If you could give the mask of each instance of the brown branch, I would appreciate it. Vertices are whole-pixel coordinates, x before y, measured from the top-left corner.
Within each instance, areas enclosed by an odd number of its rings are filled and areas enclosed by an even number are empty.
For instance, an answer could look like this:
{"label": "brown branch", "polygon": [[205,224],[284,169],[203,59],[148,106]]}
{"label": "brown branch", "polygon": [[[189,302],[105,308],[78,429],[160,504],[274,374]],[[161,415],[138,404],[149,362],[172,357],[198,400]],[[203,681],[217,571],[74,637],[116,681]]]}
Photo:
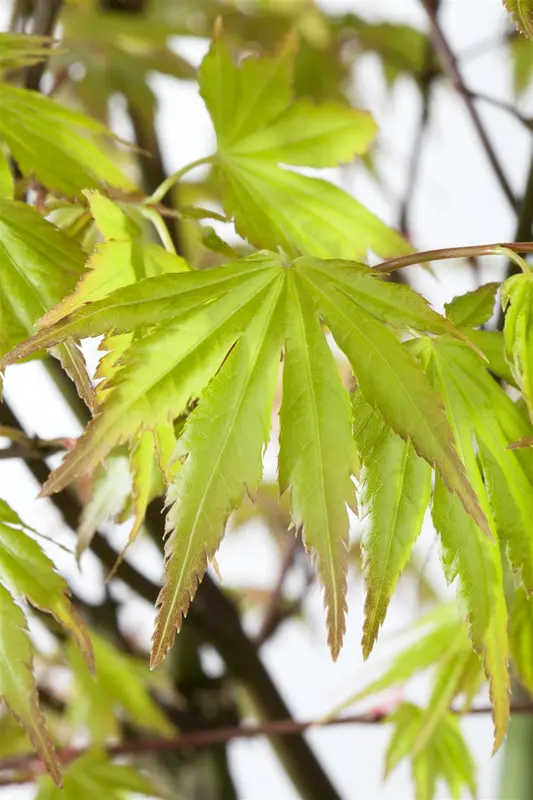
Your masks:
{"label": "brown branch", "polygon": [[437,17],[437,11],[433,0],[420,0],[426,12],[429,21],[431,38],[445,73],[455,89],[463,100],[490,164],[502,190],[512,210],[516,213],[517,201],[479,115],[473,100],[472,94],[465,84],[458,66],[456,57],[449,44]]}
{"label": "brown branch", "polygon": [[504,248],[517,254],[526,253],[533,253],[533,242],[502,242],[498,243],[439,249],[417,252],[385,261],[372,268],[374,272],[387,274],[390,272],[410,266],[427,262],[452,259],[469,258],[481,256],[503,255],[498,251]]}
{"label": "brown branch", "polygon": [[285,579],[293,563],[296,552],[299,545],[299,539],[295,536],[292,541],[289,541],[285,549],[276,585],[266,603],[266,607],[262,621],[255,643],[259,647],[268,639],[275,628],[280,615],[280,609]]}
{"label": "brown branch", "polygon": [[[354,714],[321,721],[311,720],[298,721],[289,718],[258,724],[186,732],[175,738],[139,739],[108,746],[104,749],[110,758],[150,753],[175,752],[205,748],[240,739],[251,739],[272,735],[285,737],[297,735],[312,728],[316,729],[328,727],[348,725],[376,725],[387,721],[389,714],[381,713]],[[0,787],[14,783],[31,782],[42,772],[41,763],[34,753],[21,754],[0,759],[0,772],[29,770],[26,776],[15,776],[0,781]],[[89,748],[66,748],[58,751],[57,755],[62,764],[66,764],[86,753]],[[483,716],[492,714],[493,709],[489,705],[466,710],[450,709],[450,713],[460,716]],[[533,715],[533,703],[527,702],[511,708],[511,715]]]}
{"label": "brown branch", "polygon": [[[50,36],[53,32],[64,0],[35,0],[35,11],[33,17],[33,24],[32,33],[36,35]],[[46,67],[46,59],[27,68],[25,83],[26,88],[37,91],[39,90],[42,77]]]}

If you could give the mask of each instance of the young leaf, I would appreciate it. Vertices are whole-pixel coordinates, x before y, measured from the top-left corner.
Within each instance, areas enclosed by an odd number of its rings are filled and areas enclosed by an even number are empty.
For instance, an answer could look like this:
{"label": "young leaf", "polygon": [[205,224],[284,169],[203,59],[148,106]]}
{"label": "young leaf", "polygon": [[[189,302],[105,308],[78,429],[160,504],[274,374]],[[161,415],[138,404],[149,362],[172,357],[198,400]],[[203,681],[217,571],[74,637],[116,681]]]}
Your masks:
{"label": "young leaf", "polygon": [[448,654],[458,640],[467,642],[463,627],[452,604],[444,604],[422,621],[418,627],[423,626],[426,630],[415,642],[404,649],[393,659],[392,663],[383,675],[379,677],[364,688],[353,694],[335,710],[335,714],[366,698],[396,686],[403,685],[414,675],[418,672],[425,671],[446,658]]}
{"label": "young leaf", "polygon": [[512,662],[520,681],[530,694],[533,695],[533,602],[522,587],[518,587],[515,591],[511,608],[509,631],[509,639]]}
{"label": "young leaf", "polygon": [[[33,325],[49,308],[57,303],[73,288],[83,269],[85,258],[83,252],[73,241],[63,235],[32,208],[24,203],[8,200],[0,200],[0,355],[4,354],[33,331]],[[58,345],[57,354],[67,372],[75,382],[79,394],[90,407],[92,403],[92,386],[80,352],[73,341]]]}
{"label": "young leaf", "polygon": [[[120,368],[110,380],[107,393],[94,418],[76,447],[65,459],[43,488],[45,494],[58,491],[76,476],[85,473],[106,456],[112,447],[128,440],[140,430],[154,427],[178,416],[185,408],[190,398],[199,394],[213,376],[258,307],[269,285],[277,278],[278,270],[265,268],[262,274],[246,276],[234,291],[211,303],[198,303],[198,309],[161,324],[144,338],[136,340],[122,357]],[[180,312],[174,307],[174,316]]]}
{"label": "young leaf", "polygon": [[129,800],[133,793],[141,794],[152,798],[158,796],[157,791],[145,777],[132,766],[111,763],[103,753],[92,752],[75,759],[66,768],[64,772],[64,784],[61,790],[53,786],[49,778],[43,777],[39,779],[36,800],[95,800],[95,798],[109,798],[109,800]]}
{"label": "young leaf", "polygon": [[53,615],[57,620],[73,637],[84,656],[90,669],[94,671],[94,661],[91,643],[84,626],[77,616],[70,600],[68,587],[65,581],[55,570],[53,564],[43,551],[38,543],[12,524],[0,522],[0,579],[15,593],[23,596],[34,606]]}
{"label": "young leaf", "polygon": [[108,157],[93,141],[94,136],[111,136],[110,131],[102,124],[76,111],[66,108],[38,93],[0,83],[0,105],[2,112],[0,119],[0,137],[8,146],[23,175],[34,175],[45,187],[70,197],[75,196],[80,197],[83,189],[95,187],[105,184],[131,191],[136,188],[123,174],[112,158]]}
{"label": "young leaf", "polygon": [[165,547],[165,581],[158,600],[159,611],[153,638],[151,666],[155,667],[166,655],[206,569],[208,560],[213,558],[222,538],[229,515],[241,502],[245,487],[250,494],[257,492],[261,478],[263,453],[269,438],[271,410],[279,364],[282,331],[279,301],[283,285],[281,272],[268,291],[263,292],[261,305],[255,310],[253,322],[238,340],[204,394],[200,403],[190,416],[178,445],[185,463],[168,492],[167,504],[171,506],[166,525],[168,537]]}
{"label": "young leaf", "polygon": [[300,253],[324,257],[365,258],[368,248],[385,257],[389,254],[409,251],[409,245],[348,194],[327,182],[295,173],[279,166],[283,164],[321,167],[337,165],[365,152],[376,132],[376,127],[369,115],[356,110],[332,105],[314,106],[307,101],[292,103],[291,79],[296,42],[291,36],[272,58],[246,58],[239,67],[235,67],[221,39],[217,34],[199,70],[200,90],[211,115],[217,136],[218,148],[216,170],[223,186],[225,207],[235,218],[237,231],[255,245],[275,249],[281,246],[289,253]]}
{"label": "young leaf", "polygon": [[413,744],[423,723],[424,713],[420,708],[410,703],[402,703],[389,719],[395,726],[387,751],[386,762],[388,775],[403,758],[410,756],[412,760],[412,774],[416,792],[416,800],[434,800],[437,782],[441,777],[448,785],[452,799],[459,800],[465,787],[474,798],[476,793],[473,760],[462,737],[457,718],[449,713],[439,721],[431,738],[419,753],[413,754]]}
{"label": "young leaf", "polygon": [[363,466],[360,482],[359,504],[362,512],[368,516],[368,524],[363,537],[364,570],[366,587],[365,616],[362,645],[365,659],[370,654],[383,621],[397,581],[407,562],[414,543],[420,532],[424,515],[429,502],[431,486],[431,467],[415,453],[412,442],[404,440],[387,427],[380,415],[372,409],[359,390],[353,398],[354,420],[354,434]]}
{"label": "young leaf", "polygon": [[499,283],[487,283],[473,291],[468,292],[462,295],[454,297],[451,302],[445,304],[446,317],[455,325],[459,327],[476,327],[482,325],[488,321],[493,314],[495,301],[496,293],[500,285]]}
{"label": "young leaf", "polygon": [[[459,576],[459,593],[465,607],[473,648],[480,654],[489,685],[495,731],[494,751],[498,749],[504,739],[509,717],[509,693],[507,619],[500,555],[496,537],[496,526],[493,520],[472,440],[472,411],[465,402],[463,384],[458,377],[453,357],[452,342],[429,340],[420,345],[428,374],[445,399],[446,408],[471,485],[476,492],[486,517],[490,523],[494,541],[485,536],[472,517],[466,514],[456,495],[450,493],[440,476],[436,477],[432,511],[434,524],[441,538],[443,567],[449,583]],[[462,353],[464,346],[457,343],[457,349]]]}
{"label": "young leaf", "polygon": [[131,489],[131,479],[128,467],[128,460],[124,453],[114,453],[109,456],[104,463],[98,466],[92,477],[92,492],[90,498],[84,505],[77,530],[76,555],[79,561],[82,554],[90,545],[98,526],[106,520],[113,519],[123,508]]}
{"label": "young leaf", "polygon": [[91,638],[94,649],[97,680],[92,676],[81,658],[78,650],[69,644],[68,651],[69,660],[74,676],[76,693],[71,703],[71,716],[77,725],[90,727],[91,733],[91,743],[103,745],[109,737],[117,737],[120,733],[120,711],[117,716],[117,708],[121,710],[134,725],[142,730],[151,731],[161,736],[172,736],[175,732],[174,727],[149,692],[150,673],[146,661],[132,657],[121,652],[109,642],[91,631]]}
{"label": "young leaf", "polygon": [[533,38],[533,0],[504,0],[504,4],[509,12],[512,16],[516,26],[523,34],[529,38]]}
{"label": "young leaf", "polygon": [[53,779],[59,786],[61,782],[61,772],[59,762],[39,704],[37,688],[33,674],[33,651],[24,615],[4,586],[0,583],[0,694],[11,711],[24,727],[32,743]]}
{"label": "young leaf", "polygon": [[427,747],[442,719],[448,714],[452,702],[462,689],[461,681],[472,656],[472,652],[467,641],[461,637],[452,646],[446,658],[438,665],[434,684],[428,705],[423,711],[416,737],[412,746],[412,751],[414,758]]}
{"label": "young leaf", "polygon": [[502,306],[506,311],[505,315],[504,332],[506,351],[506,357],[516,382],[523,394],[531,414],[533,410],[533,274],[511,276],[502,286]]}
{"label": "young leaf", "polygon": [[46,59],[50,52],[50,47],[53,43],[53,38],[46,36],[30,35],[20,33],[0,32],[0,71],[16,69],[24,66],[28,66]]}
{"label": "young leaf", "polygon": [[403,438],[411,440],[417,453],[437,469],[450,489],[457,494],[465,508],[485,531],[489,532],[488,524],[477,498],[469,483],[454,445],[453,435],[442,409],[440,398],[406,348],[402,347],[395,335],[344,292],[337,289],[335,285],[316,280],[311,271],[302,271],[317,300],[319,308],[337,343],[349,359],[362,392],[368,402],[380,412],[386,423]]}
{"label": "young leaf", "polygon": [[51,347],[70,337],[80,339],[108,334],[110,330],[116,333],[132,332],[137,328],[144,329],[167,321],[176,319],[195,309],[199,310],[211,300],[222,300],[226,294],[235,289],[246,288],[249,280],[253,284],[262,278],[266,280],[273,265],[279,265],[279,259],[271,253],[261,252],[249,257],[220,267],[142,280],[112,292],[100,300],[88,303],[62,319],[38,332],[30,339],[12,350],[7,357],[0,359],[0,369],[45,347]]}
{"label": "young leaf", "polygon": [[348,528],[347,505],[354,506],[354,487],[350,479],[355,461],[354,443],[351,434],[351,417],[348,393],[342,384],[335,360],[323,334],[314,302],[304,287],[298,273],[291,272],[287,279],[283,383],[283,399],[280,414],[281,427],[279,465],[279,480],[281,493],[291,486],[291,509],[295,524],[302,527],[305,548],[315,557],[320,581],[324,587],[327,616],[328,641],[334,660],[339,654],[345,629]]}
{"label": "young leaf", "polygon": [[48,326],[52,325],[87,303],[101,300],[116,290],[135,283],[144,278],[187,271],[188,266],[184,259],[166,252],[163,248],[157,245],[144,243],[141,229],[113,202],[96,191],[83,192],[88,200],[91,213],[98,228],[106,239],[105,243],[98,245],[88,262],[88,270],[83,273],[73,293],[62,299],[61,303],[42,317],[39,324]]}

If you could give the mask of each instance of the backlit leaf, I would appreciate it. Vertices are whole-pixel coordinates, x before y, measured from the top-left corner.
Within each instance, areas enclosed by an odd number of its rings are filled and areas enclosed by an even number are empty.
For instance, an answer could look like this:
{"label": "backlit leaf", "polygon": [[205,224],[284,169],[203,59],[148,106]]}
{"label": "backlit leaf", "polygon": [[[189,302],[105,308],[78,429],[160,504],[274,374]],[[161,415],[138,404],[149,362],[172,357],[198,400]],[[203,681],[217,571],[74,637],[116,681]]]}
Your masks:
{"label": "backlit leaf", "polygon": [[24,727],[32,743],[56,784],[61,784],[61,774],[59,762],[39,704],[37,688],[32,670],[33,664],[33,651],[24,615],[4,586],[0,583],[0,694],[11,711]]}
{"label": "backlit leaf", "polygon": [[476,793],[473,761],[461,734],[457,718],[449,713],[440,720],[425,748],[418,753],[413,754],[413,744],[423,723],[424,711],[412,703],[402,703],[389,719],[395,726],[387,751],[386,760],[387,775],[391,772],[401,760],[407,757],[412,758],[412,775],[416,793],[416,800],[432,800],[436,795],[437,783],[440,777],[447,783],[452,799],[459,800],[465,787],[474,798]]}
{"label": "backlit leaf", "polygon": [[523,394],[531,413],[533,413],[533,274],[519,274],[507,279],[502,287],[502,306],[506,311],[505,315],[504,332],[506,351],[506,357],[516,382]]}
{"label": "backlit leaf", "polygon": [[511,15],[518,29],[529,38],[533,38],[533,4],[532,0],[504,0],[504,4],[508,11]]}
{"label": "backlit leaf", "polygon": [[134,184],[125,177],[114,161],[98,147],[94,140],[96,136],[111,136],[110,131],[102,124],[81,113],[65,107],[39,93],[0,83],[0,105],[2,112],[0,119],[0,137],[8,146],[22,173],[27,176],[34,175],[45,187],[70,197],[80,196],[83,189],[96,187],[106,184],[126,190],[135,190]]}
{"label": "backlit leaf", "polygon": [[387,427],[382,418],[365,400],[361,391],[354,394],[354,434],[363,466],[360,482],[359,503],[362,514],[368,518],[363,538],[364,569],[366,590],[365,615],[363,634],[363,654],[365,658],[370,654],[383,621],[397,581],[409,558],[414,543],[420,532],[424,515],[429,502],[431,483],[431,467],[415,453],[412,442],[404,440]]}
{"label": "backlit leaf", "polygon": [[[488,681],[493,710],[495,733],[494,751],[498,749],[504,739],[509,717],[509,695],[507,615],[503,586],[502,568],[494,521],[473,444],[473,415],[464,394],[464,384],[457,379],[456,365],[451,357],[455,349],[462,355],[465,345],[444,341],[428,340],[421,345],[428,375],[444,397],[446,408],[471,485],[475,490],[492,530],[493,540],[489,539],[470,516],[466,514],[456,495],[451,494],[445,486],[440,475],[436,476],[432,513],[435,527],[439,533],[442,545],[441,553],[445,574],[449,582],[459,578],[459,592],[465,611],[473,647],[480,654]],[[475,365],[477,357],[472,353]]]}
{"label": "backlit leaf", "polygon": [[496,293],[500,285],[499,283],[487,283],[475,290],[456,297],[449,303],[445,304],[446,316],[454,324],[459,327],[477,327],[487,322],[493,314],[495,301]]}
{"label": "backlit leaf", "polygon": [[327,616],[328,641],[334,660],[339,654],[345,629],[348,528],[347,505],[354,506],[355,498],[354,487],[350,479],[355,461],[355,450],[351,430],[351,416],[348,393],[342,384],[335,360],[322,332],[314,302],[297,275],[288,277],[287,287],[283,382],[283,398],[280,414],[281,428],[279,466],[279,481],[282,494],[290,485],[292,514],[295,524],[301,528],[305,547],[315,559],[319,578],[324,587]]}
{"label": "backlit leaf", "polygon": [[281,246],[290,254],[307,254],[322,257],[365,258],[369,249],[384,257],[411,249],[407,243],[349,195],[326,181],[305,176],[283,168],[280,164],[321,167],[337,165],[365,152],[375,134],[376,127],[369,115],[353,109],[331,105],[315,106],[307,101],[292,102],[291,80],[296,41],[290,36],[273,57],[247,58],[236,68],[219,35],[217,35],[199,70],[200,90],[211,115],[217,136],[218,147],[216,170],[223,186],[225,207],[235,218],[237,231],[255,245],[275,250]]}
{"label": "backlit leaf", "polygon": [[2,147],[0,147],[0,199],[9,199],[13,198],[14,192],[14,181],[8,159]]}
{"label": "backlit leaf", "polygon": [[511,607],[509,630],[509,639],[512,662],[520,681],[530,694],[533,695],[533,600],[529,597],[522,587],[518,587],[514,594]]}
{"label": "backlit leaf", "polygon": [[99,796],[108,800],[128,800],[135,793],[151,797],[158,797],[157,791],[145,777],[132,766],[111,763],[103,753],[91,752],[73,760],[64,770],[64,783],[61,790],[53,786],[49,778],[43,777],[39,779],[36,800],[94,800]]}
{"label": "backlit leaf", "polygon": [[[261,305],[256,309],[253,322],[239,339],[204,394],[200,403],[190,416],[178,445],[185,461],[168,493],[167,504],[171,506],[166,525],[167,539],[165,547],[165,583],[158,599],[159,611],[153,638],[151,665],[156,666],[166,654],[196,592],[198,584],[220,544],[229,515],[241,502],[245,488],[252,495],[258,491],[262,473],[263,451],[269,439],[271,410],[279,365],[282,330],[279,305],[283,283],[280,276],[264,294]],[[216,416],[217,426],[212,425]]]}
{"label": "backlit leaf", "polygon": [[319,308],[337,343],[348,357],[365,399],[380,412],[384,419],[402,438],[411,440],[417,453],[437,469],[451,490],[455,492],[470,514],[488,531],[487,522],[465,473],[454,446],[452,432],[442,410],[440,397],[431,386],[410,353],[400,344],[395,335],[344,292],[327,283],[316,281],[306,269],[304,274],[317,300]]}
{"label": "backlit leaf", "polygon": [[69,647],[69,660],[74,675],[76,694],[73,700],[72,718],[77,725],[90,727],[92,744],[104,744],[109,737],[118,736],[120,732],[120,719],[123,714],[139,729],[153,732],[163,736],[172,736],[175,732],[174,727],[149,692],[150,674],[146,661],[123,653],[109,642],[91,631],[91,639],[93,644],[97,679],[92,676],[75,648]]}
{"label": "backlit leaf", "polygon": [[17,526],[1,522],[0,527],[0,579],[15,593],[24,597],[34,606],[53,615],[57,620],[73,637],[84,656],[90,669],[95,669],[91,643],[86,630],[76,613],[70,600],[67,583],[55,570],[53,563],[43,551],[38,543]]}
{"label": "backlit leaf", "polygon": [[[0,351],[2,355],[32,332],[34,324],[47,310],[57,303],[73,288],[83,269],[85,258],[83,253],[74,242],[63,235],[32,208],[23,203],[9,200],[0,200]],[[75,382],[78,392],[88,405],[92,405],[92,386],[79,350],[73,341],[58,345],[57,354],[67,372]]]}

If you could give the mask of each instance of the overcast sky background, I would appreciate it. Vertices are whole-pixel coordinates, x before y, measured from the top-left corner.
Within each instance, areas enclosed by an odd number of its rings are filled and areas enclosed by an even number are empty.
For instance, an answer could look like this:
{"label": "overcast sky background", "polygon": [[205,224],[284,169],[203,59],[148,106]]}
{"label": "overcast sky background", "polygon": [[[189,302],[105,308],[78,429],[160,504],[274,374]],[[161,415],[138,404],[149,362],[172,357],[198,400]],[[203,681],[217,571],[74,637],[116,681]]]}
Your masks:
{"label": "overcast sky background", "polygon": [[[500,241],[513,238],[514,222],[459,97],[443,82],[436,91],[411,218],[412,239],[419,249]],[[315,587],[305,604],[309,620],[288,622],[261,653],[297,719],[318,717],[369,680],[382,667],[393,648],[386,638],[418,615],[417,591],[406,584],[393,603],[379,643],[369,663],[363,666],[360,647],[364,595],[360,584],[351,585],[346,643],[337,663],[332,664],[327,647],[320,593]],[[385,88],[377,60],[371,55],[363,57],[356,76],[362,106],[372,111],[381,128],[379,166],[389,191],[387,195],[360,167],[325,171],[390,224],[397,224],[398,207],[391,198],[401,198],[420,108],[419,94],[408,80],[400,80],[392,93]],[[409,800],[414,797],[406,762],[383,784],[384,754],[391,730],[385,726],[318,729],[308,735],[345,800]],[[159,123],[169,172],[213,151],[213,131],[196,86],[158,76],[152,81],[160,99]],[[30,429],[44,436],[77,435],[80,429],[68,409],[58,406],[56,390],[46,382],[39,363],[8,369],[4,391]],[[238,535],[226,535],[217,560],[226,586],[253,585],[268,588],[276,581],[280,558],[267,532],[257,523]],[[241,800],[293,800],[297,797],[266,740],[233,743],[229,749]],[[495,38],[503,31],[507,21],[500,0],[445,0],[441,21],[456,53],[468,52],[472,46]],[[73,544],[48,501],[35,500],[36,487],[20,463],[0,461],[0,479],[4,495],[28,522],[59,541]],[[522,191],[531,138],[510,115],[491,107],[478,107],[517,195]],[[512,97],[511,74],[507,51],[496,46],[461,63],[468,87],[510,102]],[[499,756],[491,761],[492,735],[490,718],[466,718],[462,727],[477,761],[479,798],[496,799]],[[426,21],[418,0],[322,0],[324,9],[353,11],[368,19],[396,20],[424,29]],[[410,268],[410,277],[439,310],[454,295],[475,287],[469,267],[455,262],[438,264],[438,281],[416,268]],[[95,600],[102,588],[99,566],[89,553],[85,559],[81,578],[67,555],[55,547],[49,552],[83,597]],[[123,614],[125,627],[147,643],[151,633],[154,611],[141,602],[130,600]],[[429,522],[416,549],[422,554],[432,552],[426,569],[444,595],[445,591]],[[159,580],[161,560],[147,542],[132,548],[132,558]],[[208,46],[203,40],[176,41],[179,51],[197,63]],[[481,272],[482,282],[500,279],[503,265],[496,259],[484,259]],[[406,696],[422,703],[427,695],[428,681],[421,679],[414,682]],[[30,799],[32,790],[9,788],[0,797]],[[270,448],[267,458],[267,475],[274,478],[275,454]],[[523,111],[533,112],[533,97],[523,99]],[[5,23],[7,3],[0,3],[0,23]],[[206,652],[206,663],[217,669],[216,657]],[[116,124],[123,125],[118,104]],[[118,543],[124,528],[112,537]],[[126,589],[116,589],[127,598]]]}

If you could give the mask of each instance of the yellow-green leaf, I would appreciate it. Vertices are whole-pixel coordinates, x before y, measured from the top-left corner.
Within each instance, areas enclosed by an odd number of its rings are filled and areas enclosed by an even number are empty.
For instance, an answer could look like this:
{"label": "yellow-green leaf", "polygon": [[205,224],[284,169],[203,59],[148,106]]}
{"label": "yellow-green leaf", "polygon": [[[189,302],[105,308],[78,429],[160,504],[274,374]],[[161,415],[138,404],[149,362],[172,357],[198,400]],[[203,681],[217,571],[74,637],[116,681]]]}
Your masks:
{"label": "yellow-green leaf", "polygon": [[379,629],[383,623],[396,583],[408,560],[414,543],[420,532],[424,515],[429,502],[431,483],[431,467],[417,455],[411,442],[405,441],[385,424],[382,418],[363,397],[359,390],[354,396],[354,434],[363,466],[360,478],[359,500],[360,514],[367,522],[363,538],[363,566],[366,587],[365,614],[362,645],[364,658],[368,657],[377,638]]}
{"label": "yellow-green leaf", "polygon": [[279,481],[282,494],[290,485],[292,515],[295,525],[301,527],[305,547],[315,559],[318,576],[324,588],[327,613],[328,642],[334,659],[339,655],[345,629],[347,558],[349,525],[347,507],[355,505],[355,490],[350,478],[356,458],[351,429],[351,415],[348,393],[342,384],[336,363],[322,331],[315,304],[298,275],[293,272],[287,277],[283,383],[283,400],[280,413],[281,428],[279,464]]}
{"label": "yellow-green leaf", "polygon": [[11,711],[24,727],[32,743],[56,784],[61,784],[61,772],[59,762],[39,704],[38,694],[33,671],[33,651],[24,615],[4,586],[0,583],[0,694]]}
{"label": "yellow-green leaf", "polygon": [[504,4],[511,15],[518,29],[529,38],[533,38],[533,0],[504,0]]}
{"label": "yellow-green leaf", "polygon": [[23,175],[34,175],[47,188],[68,196],[80,196],[83,189],[97,187],[105,184],[132,191],[136,187],[122,172],[113,160],[94,141],[95,136],[111,136],[110,131],[102,124],[81,113],[62,106],[53,100],[35,92],[0,83],[0,137],[8,146]]}
{"label": "yellow-green leaf", "polygon": [[241,502],[245,488],[251,494],[257,492],[262,474],[263,451],[269,439],[271,410],[279,365],[282,329],[279,299],[283,285],[281,272],[268,291],[264,291],[261,305],[256,309],[252,323],[240,338],[203,395],[200,403],[190,416],[178,444],[185,463],[168,492],[167,505],[172,504],[166,523],[167,539],[165,547],[165,581],[158,600],[159,610],[153,637],[151,665],[155,666],[165,657],[207,567],[208,560],[214,557],[222,538],[229,515]]}

